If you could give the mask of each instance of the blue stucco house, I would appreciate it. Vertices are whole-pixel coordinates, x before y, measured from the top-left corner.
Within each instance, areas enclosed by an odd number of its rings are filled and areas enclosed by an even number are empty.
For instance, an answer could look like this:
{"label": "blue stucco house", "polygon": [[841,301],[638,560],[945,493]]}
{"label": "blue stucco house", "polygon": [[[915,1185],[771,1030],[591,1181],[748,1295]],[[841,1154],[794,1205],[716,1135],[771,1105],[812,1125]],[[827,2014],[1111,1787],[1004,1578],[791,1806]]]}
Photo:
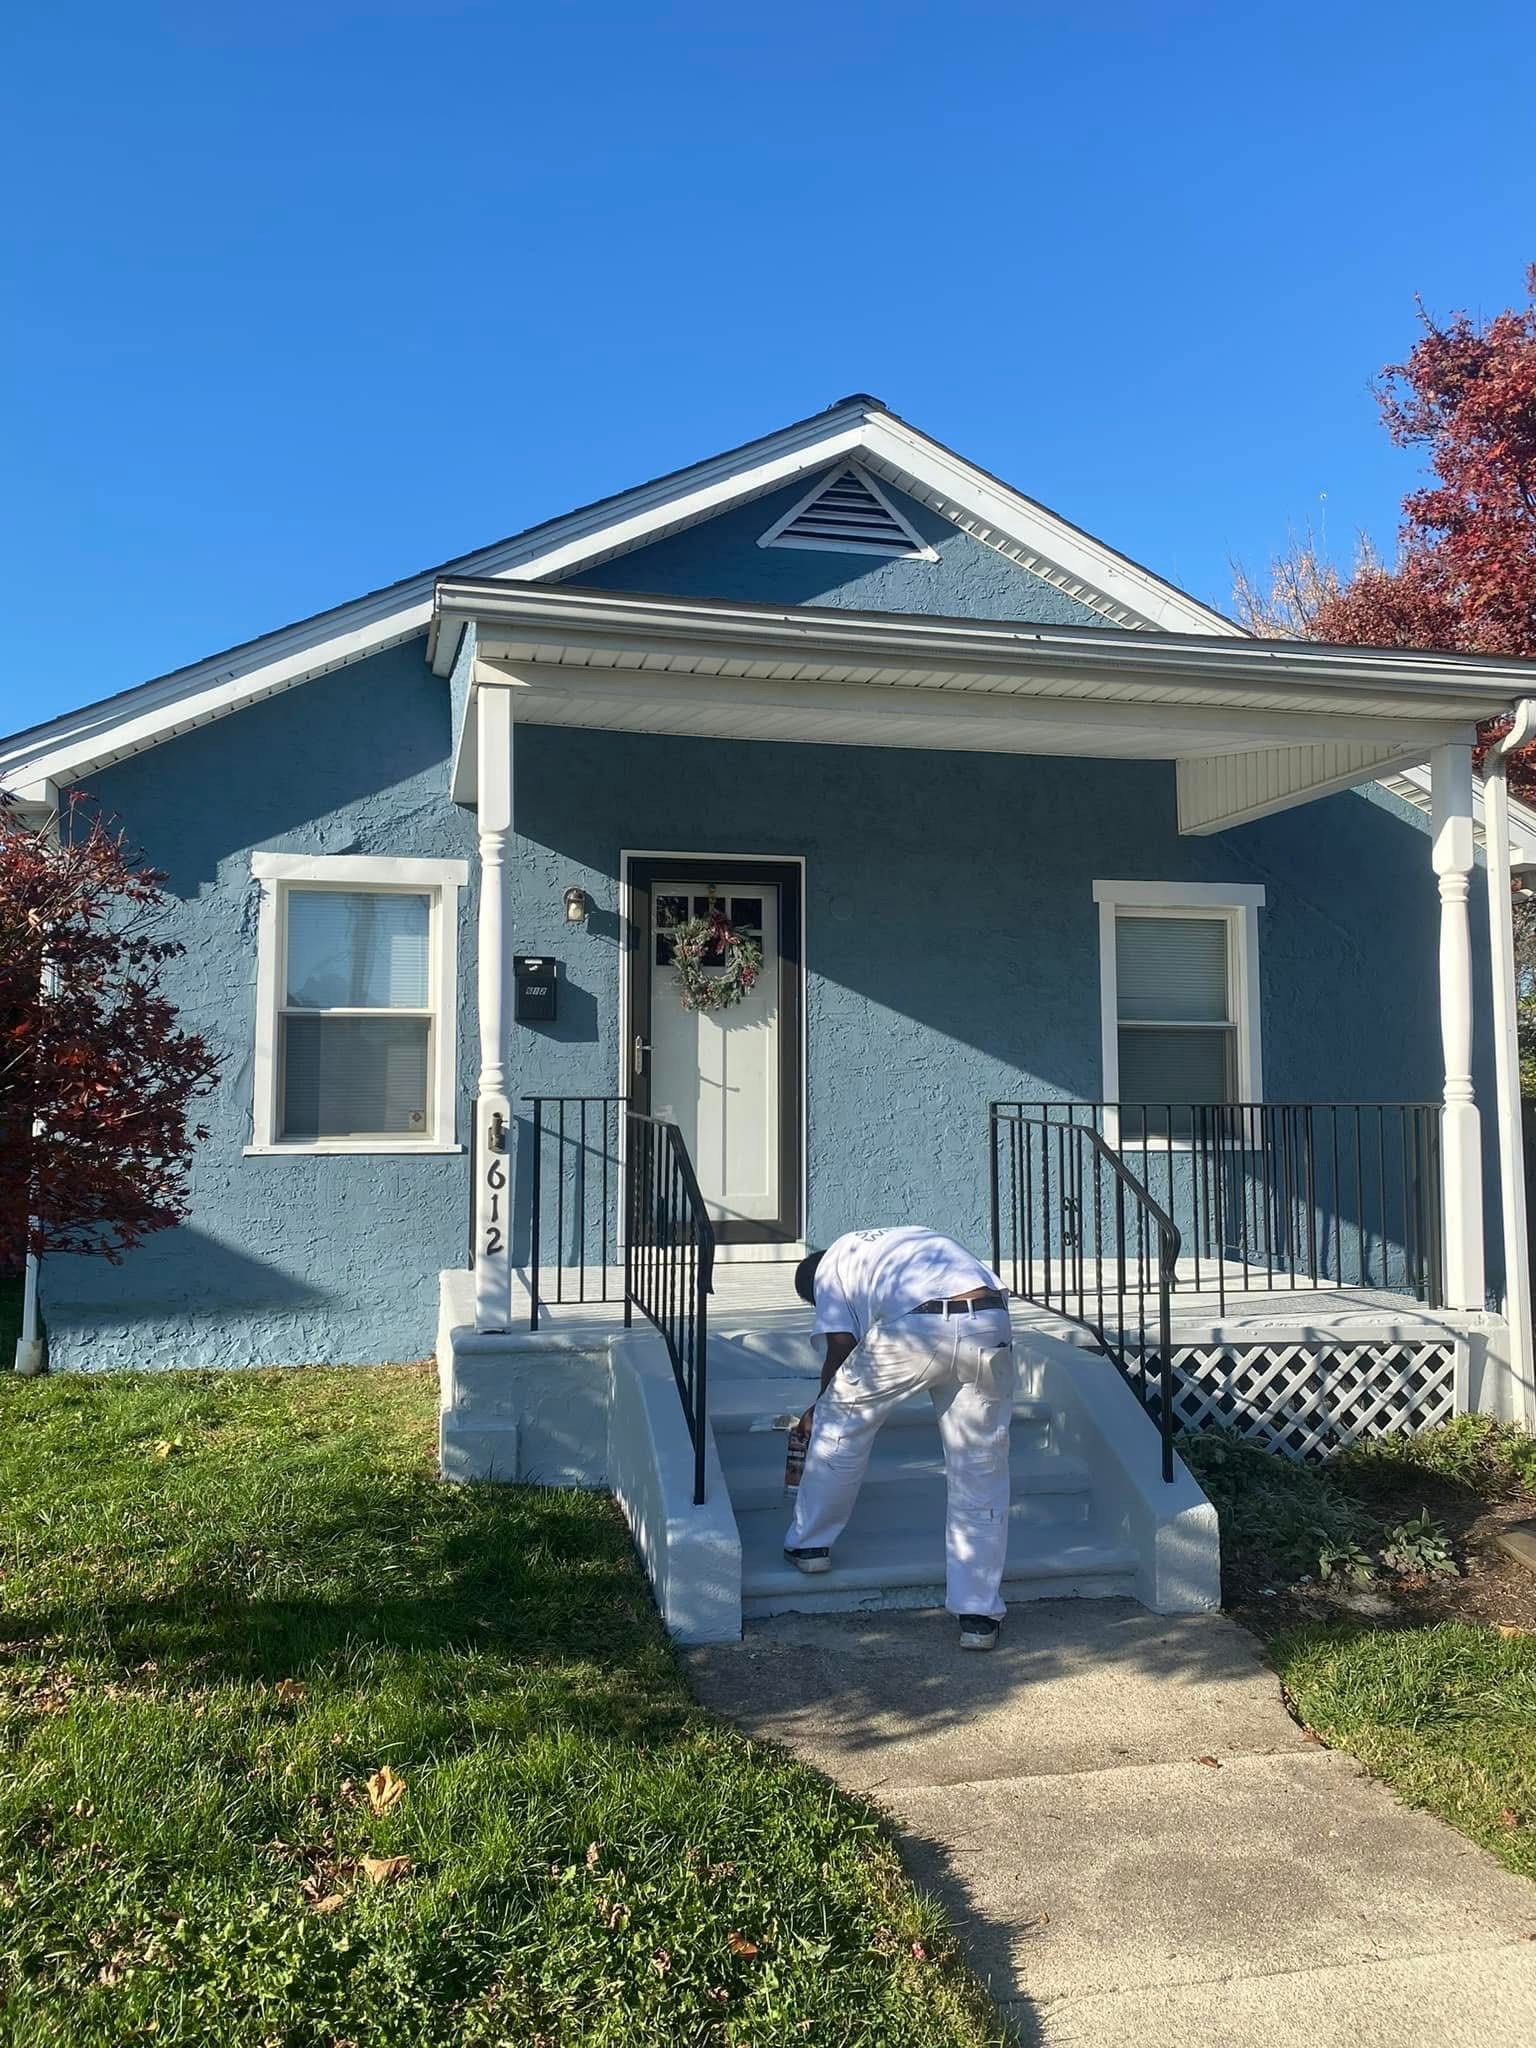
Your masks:
{"label": "blue stucco house", "polygon": [[[622,1495],[679,1633],[729,1632],[742,1608],[791,1594],[753,1566],[753,1516],[778,1510],[750,1455],[803,1369],[786,1262],[849,1226],[923,1219],[993,1248],[1061,1383],[1042,1387],[1039,1457],[1070,1442],[1100,1493],[1084,1524],[1119,1541],[1056,1556],[1055,1590],[1131,1584],[1157,1605],[1180,1603],[1148,1560],[1202,1509],[1187,1475],[1125,1478],[1168,1419],[1227,1418],[1295,1452],[1474,1404],[1531,1414],[1529,1311],[1518,1153],[1511,1153],[1506,862],[1536,856],[1531,826],[1473,777],[1473,728],[1526,697],[1531,666],[1455,655],[1262,641],[860,394],[812,417],[19,735],[0,746],[0,784],[41,810],[85,786],[169,875],[181,1011],[225,1056],[187,1221],[119,1266],[51,1259],[29,1277],[55,1369],[408,1360],[439,1353],[447,1471],[608,1481]],[[673,933],[718,917],[706,981],[742,954],[761,968],[731,1008],[685,1003]],[[846,1597],[905,1597],[922,1579],[871,1568]],[[688,1605],[737,1574],[712,1620]]]}

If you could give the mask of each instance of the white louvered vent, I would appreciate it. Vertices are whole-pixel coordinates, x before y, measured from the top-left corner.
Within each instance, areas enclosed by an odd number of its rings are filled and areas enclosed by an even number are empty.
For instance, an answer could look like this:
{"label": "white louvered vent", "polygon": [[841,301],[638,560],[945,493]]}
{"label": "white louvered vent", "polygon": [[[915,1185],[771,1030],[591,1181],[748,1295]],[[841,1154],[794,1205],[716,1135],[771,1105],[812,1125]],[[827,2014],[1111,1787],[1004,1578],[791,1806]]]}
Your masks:
{"label": "white louvered vent", "polygon": [[759,538],[759,546],[859,552],[883,556],[935,561],[939,558],[889,500],[876,482],[858,467],[845,466],[830,473]]}

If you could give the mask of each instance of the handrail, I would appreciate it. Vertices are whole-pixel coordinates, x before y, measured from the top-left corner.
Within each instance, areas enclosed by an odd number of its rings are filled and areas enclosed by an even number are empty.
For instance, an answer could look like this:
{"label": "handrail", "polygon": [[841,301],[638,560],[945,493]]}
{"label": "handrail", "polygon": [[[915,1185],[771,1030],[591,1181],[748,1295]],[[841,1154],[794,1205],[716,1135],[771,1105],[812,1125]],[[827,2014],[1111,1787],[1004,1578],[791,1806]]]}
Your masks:
{"label": "handrail", "polygon": [[[637,1112],[619,1095],[557,1096],[529,1095],[528,1102],[529,1328],[538,1330],[542,1311],[553,1305],[623,1301],[624,1325],[631,1328],[636,1306],[656,1328],[666,1347],[680,1394],[693,1450],[695,1504],[706,1498],[708,1296],[712,1292],[716,1235],[682,1134],[677,1124]],[[621,1287],[610,1266],[621,1245],[623,1264]],[[545,1272],[553,1265],[553,1294],[545,1294]]]}
{"label": "handrail", "polygon": [[[1169,1214],[1091,1125],[1038,1117],[1034,1105],[993,1102],[989,1108],[992,1265],[1014,1293],[1086,1329],[1159,1425],[1163,1480],[1173,1481],[1175,1429],[1171,1307],[1181,1234]],[[1156,1295],[1156,1350],[1148,1354],[1148,1304]],[[1149,1399],[1149,1377],[1156,1376],[1156,1397]]]}
{"label": "handrail", "polygon": [[712,1293],[716,1236],[683,1136],[677,1124],[632,1110],[626,1111],[625,1248],[625,1324],[631,1326],[634,1306],[640,1308],[665,1342],[683,1405],[694,1454],[694,1503],[703,1504],[706,1494],[708,1297]]}
{"label": "handrail", "polygon": [[1157,1192],[1180,1229],[1187,1278],[1198,1292],[1213,1292],[1224,1314],[1229,1287],[1270,1292],[1350,1286],[1411,1296],[1433,1308],[1444,1301],[1440,1104],[1429,1102],[1242,1102],[1191,1105],[1059,1100],[1005,1105],[1043,1121],[1091,1126],[1151,1192]]}

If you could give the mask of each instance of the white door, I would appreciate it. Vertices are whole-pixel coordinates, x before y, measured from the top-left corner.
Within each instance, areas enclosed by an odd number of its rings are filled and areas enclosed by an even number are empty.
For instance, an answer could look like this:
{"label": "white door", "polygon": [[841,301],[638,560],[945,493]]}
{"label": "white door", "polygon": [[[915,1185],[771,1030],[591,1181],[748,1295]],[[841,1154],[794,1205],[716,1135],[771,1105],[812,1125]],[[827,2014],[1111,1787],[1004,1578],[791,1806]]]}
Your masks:
{"label": "white door", "polygon": [[657,879],[651,889],[650,1104],[652,1115],[677,1123],[684,1137],[710,1214],[718,1222],[767,1222],[779,1216],[781,1205],[781,1169],[779,891],[776,885],[732,884],[727,875],[715,884],[715,897],[731,925],[759,940],[764,966],[752,990],[734,1007],[716,1012],[685,1010],[674,975],[666,928],[709,910],[709,890],[684,880]]}

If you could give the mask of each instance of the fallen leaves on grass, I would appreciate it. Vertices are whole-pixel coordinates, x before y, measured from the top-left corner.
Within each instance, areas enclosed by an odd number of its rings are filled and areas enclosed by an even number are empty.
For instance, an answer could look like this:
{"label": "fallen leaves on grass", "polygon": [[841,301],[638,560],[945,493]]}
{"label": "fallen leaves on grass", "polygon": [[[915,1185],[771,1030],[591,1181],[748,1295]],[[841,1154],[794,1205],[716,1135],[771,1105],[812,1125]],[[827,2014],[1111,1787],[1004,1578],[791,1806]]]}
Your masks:
{"label": "fallen leaves on grass", "polygon": [[162,1461],[180,1453],[184,1448],[183,1440],[179,1438],[157,1440],[153,1447],[153,1456]]}
{"label": "fallen leaves on grass", "polygon": [[731,1952],[739,1957],[748,1958],[755,1957],[759,1952],[759,1945],[747,1939],[735,1930],[727,1934],[727,1946]]}
{"label": "fallen leaves on grass", "polygon": [[282,1708],[298,1707],[306,1697],[306,1688],[303,1683],[291,1678],[282,1678],[276,1682],[272,1689],[275,1702]]}
{"label": "fallen leaves on grass", "polygon": [[330,1914],[340,1909],[346,1902],[346,1895],[338,1891],[327,1891],[325,1879],[319,1876],[311,1876],[303,1881],[299,1887],[301,1895],[311,1911],[317,1914]]}
{"label": "fallen leaves on grass", "polygon": [[406,1789],[406,1781],[387,1764],[367,1777],[365,1788],[370,1809],[375,1816],[386,1814],[402,1799]]}
{"label": "fallen leaves on grass", "polygon": [[380,1885],[392,1882],[408,1874],[413,1866],[411,1857],[401,1854],[384,1857],[362,1856],[358,1859],[358,1866],[372,1885]]}
{"label": "fallen leaves on grass", "polygon": [[1506,1807],[1500,1810],[1498,1817],[1498,1824],[1506,1830],[1512,1831],[1517,1830],[1523,1826],[1522,1816],[1512,1808]]}

